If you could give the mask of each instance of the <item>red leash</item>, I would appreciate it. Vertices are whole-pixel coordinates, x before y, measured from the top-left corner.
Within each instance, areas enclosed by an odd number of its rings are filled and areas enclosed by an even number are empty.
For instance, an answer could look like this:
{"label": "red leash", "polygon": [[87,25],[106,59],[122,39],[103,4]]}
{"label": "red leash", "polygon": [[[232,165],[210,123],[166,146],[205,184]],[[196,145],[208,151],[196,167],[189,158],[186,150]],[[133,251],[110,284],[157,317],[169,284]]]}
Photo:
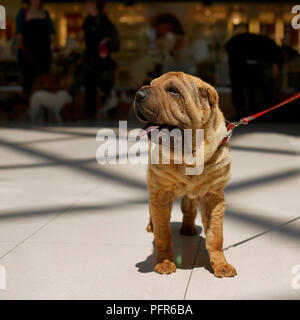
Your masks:
{"label": "red leash", "polygon": [[227,132],[223,139],[221,143],[221,146],[227,143],[232,135],[234,129],[242,124],[247,124],[251,121],[271,111],[289,103],[296,100],[300,98],[300,92],[298,92],[285,100],[274,106],[270,108],[250,116],[242,118],[237,122],[229,122],[228,126],[227,127]]}

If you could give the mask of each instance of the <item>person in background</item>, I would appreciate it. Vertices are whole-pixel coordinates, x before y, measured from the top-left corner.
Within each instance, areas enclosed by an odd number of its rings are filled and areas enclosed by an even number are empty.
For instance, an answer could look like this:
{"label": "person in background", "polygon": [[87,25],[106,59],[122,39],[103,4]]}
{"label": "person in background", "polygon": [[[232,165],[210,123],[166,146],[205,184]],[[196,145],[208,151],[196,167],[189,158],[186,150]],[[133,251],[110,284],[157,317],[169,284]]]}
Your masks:
{"label": "person in background", "polygon": [[184,31],[181,23],[178,18],[174,15],[170,13],[162,13],[154,17],[151,22],[153,29],[154,27],[156,40],[155,42],[158,55],[160,61],[155,65],[154,69],[150,74],[152,73],[152,77],[155,78],[166,72],[171,71],[182,71],[188,73],[192,73],[189,67],[189,63],[190,59],[182,59],[181,55],[183,50],[184,36]]}
{"label": "person in background", "polygon": [[20,10],[16,19],[16,32],[20,42],[20,46],[18,52],[18,57],[23,77],[23,94],[30,94],[33,83],[37,76],[49,72],[51,64],[51,44],[55,34],[53,23],[49,14],[48,11],[44,10],[42,0],[27,0],[28,7]]}
{"label": "person in background", "polygon": [[229,62],[233,104],[237,111],[239,118],[246,116],[248,112],[254,113],[259,111],[260,109],[269,105],[273,105],[276,101],[278,92],[279,75],[279,71],[283,63],[283,58],[281,50],[273,40],[265,36],[257,34],[253,34],[246,32],[234,36],[226,43],[226,47],[229,58]]}
{"label": "person in background", "polygon": [[88,15],[83,25],[86,48],[83,60],[84,72],[84,84],[86,92],[85,108],[85,112],[88,119],[94,119],[97,114],[97,89],[99,85],[104,97],[101,111],[107,111],[112,108],[116,107],[117,101],[116,95],[113,89],[115,78],[115,64],[110,53],[118,51],[120,46],[119,37],[115,27],[113,24],[103,12],[104,4],[104,0],[86,0],[86,8]]}

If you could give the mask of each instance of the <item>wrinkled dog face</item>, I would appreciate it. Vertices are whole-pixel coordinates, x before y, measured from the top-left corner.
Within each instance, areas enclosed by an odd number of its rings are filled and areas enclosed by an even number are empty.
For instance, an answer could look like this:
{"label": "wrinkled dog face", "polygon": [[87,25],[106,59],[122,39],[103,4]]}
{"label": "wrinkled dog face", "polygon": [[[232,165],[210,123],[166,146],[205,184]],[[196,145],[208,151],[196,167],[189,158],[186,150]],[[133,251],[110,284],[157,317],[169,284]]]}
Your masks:
{"label": "wrinkled dog face", "polygon": [[216,90],[210,85],[198,78],[179,72],[169,72],[158,78],[153,80],[149,86],[142,87],[136,94],[134,105],[134,110],[137,118],[142,122],[147,123],[146,127],[157,125],[161,128],[166,128],[170,130],[176,126],[182,129],[189,128],[202,128],[210,117],[214,107],[218,102],[218,96]]}

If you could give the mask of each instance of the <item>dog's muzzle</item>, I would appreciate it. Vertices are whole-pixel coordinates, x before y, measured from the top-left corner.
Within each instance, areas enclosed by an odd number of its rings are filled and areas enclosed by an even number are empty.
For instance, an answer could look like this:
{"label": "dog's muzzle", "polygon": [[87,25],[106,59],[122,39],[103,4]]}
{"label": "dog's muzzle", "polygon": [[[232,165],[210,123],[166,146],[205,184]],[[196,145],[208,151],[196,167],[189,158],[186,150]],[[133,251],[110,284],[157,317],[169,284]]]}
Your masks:
{"label": "dog's muzzle", "polygon": [[136,93],[135,100],[137,104],[138,104],[142,102],[143,100],[147,98],[148,94],[147,89],[141,89]]}

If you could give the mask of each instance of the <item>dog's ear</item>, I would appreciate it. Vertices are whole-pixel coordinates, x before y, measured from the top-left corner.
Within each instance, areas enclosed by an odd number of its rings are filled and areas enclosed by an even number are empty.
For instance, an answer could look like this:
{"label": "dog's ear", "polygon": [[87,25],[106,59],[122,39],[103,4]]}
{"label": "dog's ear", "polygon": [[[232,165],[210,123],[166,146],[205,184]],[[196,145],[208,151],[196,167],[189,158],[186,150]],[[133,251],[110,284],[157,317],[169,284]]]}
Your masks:
{"label": "dog's ear", "polygon": [[216,106],[218,106],[219,101],[219,97],[217,92],[214,87],[206,83],[204,85],[202,84],[199,88],[199,93],[201,98],[207,99],[209,106],[212,108]]}
{"label": "dog's ear", "polygon": [[217,106],[219,102],[219,96],[216,90],[216,89],[209,85],[207,89],[207,94],[209,103],[211,107]]}

